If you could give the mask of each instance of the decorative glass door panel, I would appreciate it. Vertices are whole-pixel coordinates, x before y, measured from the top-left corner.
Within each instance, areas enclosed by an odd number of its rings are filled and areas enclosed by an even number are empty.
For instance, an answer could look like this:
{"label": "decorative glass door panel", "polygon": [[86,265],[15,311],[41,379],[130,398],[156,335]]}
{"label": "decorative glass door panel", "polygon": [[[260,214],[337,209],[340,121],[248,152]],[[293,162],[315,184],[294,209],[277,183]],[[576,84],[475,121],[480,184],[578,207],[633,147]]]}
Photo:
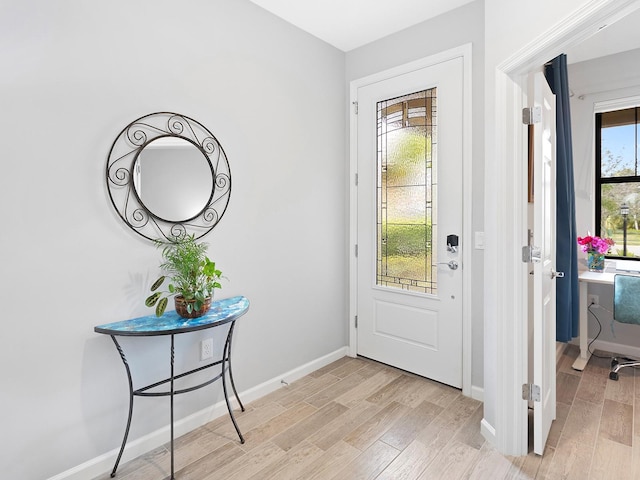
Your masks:
{"label": "decorative glass door panel", "polygon": [[437,269],[432,267],[435,263],[437,228],[435,204],[437,183],[435,174],[437,142],[436,127],[437,110],[436,87],[423,91],[395,98],[377,102],[377,264],[376,285],[431,294],[436,294]]}

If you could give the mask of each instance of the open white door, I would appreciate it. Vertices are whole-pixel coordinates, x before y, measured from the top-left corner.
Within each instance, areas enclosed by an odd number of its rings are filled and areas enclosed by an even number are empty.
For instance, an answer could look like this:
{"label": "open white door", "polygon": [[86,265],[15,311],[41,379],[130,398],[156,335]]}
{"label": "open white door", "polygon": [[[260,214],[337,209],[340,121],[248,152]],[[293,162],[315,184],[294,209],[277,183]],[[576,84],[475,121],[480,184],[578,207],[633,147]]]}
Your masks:
{"label": "open white door", "polygon": [[529,104],[533,108],[534,152],[534,214],[533,245],[539,248],[540,258],[534,262],[533,314],[534,330],[533,374],[534,442],[534,453],[542,455],[552,423],[556,416],[556,347],[555,340],[556,328],[555,269],[556,173],[555,95],[551,92],[543,73],[536,73],[529,76]]}

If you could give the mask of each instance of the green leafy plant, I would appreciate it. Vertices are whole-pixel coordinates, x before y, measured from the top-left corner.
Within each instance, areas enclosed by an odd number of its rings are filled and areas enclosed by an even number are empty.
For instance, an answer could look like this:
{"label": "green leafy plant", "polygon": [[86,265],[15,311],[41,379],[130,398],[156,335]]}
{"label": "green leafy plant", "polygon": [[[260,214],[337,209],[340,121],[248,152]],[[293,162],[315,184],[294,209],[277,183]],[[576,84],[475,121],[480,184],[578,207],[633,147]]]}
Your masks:
{"label": "green leafy plant", "polygon": [[[222,276],[222,272],[216,268],[216,264],[206,256],[207,244],[195,241],[195,235],[190,235],[169,243],[160,241],[156,242],[158,248],[162,248],[163,263],[159,266],[165,274],[156,280],[150,288],[153,293],[145,299],[145,306],[154,307],[157,317],[162,316],[166,309],[169,296],[182,296],[188,302],[187,309],[189,313],[201,308],[207,298],[213,296],[214,289],[221,288],[220,280]],[[167,286],[167,290],[158,290],[168,277],[170,281]]]}

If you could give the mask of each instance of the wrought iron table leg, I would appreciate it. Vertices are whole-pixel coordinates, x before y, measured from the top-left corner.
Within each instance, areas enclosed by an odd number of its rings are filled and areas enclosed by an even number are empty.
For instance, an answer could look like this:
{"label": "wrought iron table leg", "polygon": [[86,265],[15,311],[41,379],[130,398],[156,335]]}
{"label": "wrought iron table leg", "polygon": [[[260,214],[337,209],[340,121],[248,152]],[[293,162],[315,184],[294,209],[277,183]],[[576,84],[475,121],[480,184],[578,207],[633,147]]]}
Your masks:
{"label": "wrought iron table leg", "polygon": [[124,450],[128,436],[132,419],[133,405],[133,385],[132,378],[129,366],[124,353],[121,347],[114,336],[110,335],[117,349],[124,364],[128,378],[129,392],[129,410],[127,423],[121,447],[112,471],[110,475],[112,478],[116,476],[116,472]]}
{"label": "wrought iron table leg", "polygon": [[[229,400],[225,376],[225,361],[229,363],[230,354],[230,350],[232,330],[230,329],[224,348],[221,366],[221,373],[223,388],[224,395],[230,417],[237,433],[239,437],[241,444],[245,443],[244,439],[234,416],[231,405]],[[235,387],[234,390],[235,393]]]}
{"label": "wrought iron table leg", "polygon": [[231,360],[231,353],[230,355],[232,341],[232,337],[233,331],[235,324],[235,322],[233,322],[230,328],[230,331],[228,335],[228,340],[229,348],[227,354],[228,354],[227,359],[230,380],[231,384],[235,397],[241,408],[241,411],[244,412],[245,408],[238,395],[236,388],[232,371]]}
{"label": "wrought iron table leg", "polygon": [[171,480],[175,480],[174,471],[174,354],[175,350],[174,341],[174,333],[171,336],[171,357],[170,364],[171,362],[170,373],[170,412],[171,434],[170,444],[171,452]]}

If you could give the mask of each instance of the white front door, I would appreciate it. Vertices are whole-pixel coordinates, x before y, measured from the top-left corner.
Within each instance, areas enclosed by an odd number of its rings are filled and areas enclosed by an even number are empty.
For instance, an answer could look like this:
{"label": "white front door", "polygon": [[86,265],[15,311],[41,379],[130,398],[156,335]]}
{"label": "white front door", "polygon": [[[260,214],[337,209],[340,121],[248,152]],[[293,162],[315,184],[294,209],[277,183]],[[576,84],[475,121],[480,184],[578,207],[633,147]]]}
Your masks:
{"label": "white front door", "polygon": [[462,386],[462,299],[463,199],[463,58],[458,57],[362,86],[357,89],[357,219],[358,256],[357,261],[357,353],[458,388]]}
{"label": "white front door", "polygon": [[533,314],[534,325],[533,384],[541,389],[539,399],[533,402],[534,414],[534,453],[542,455],[552,423],[556,416],[556,326],[555,270],[556,170],[555,158],[556,154],[555,99],[543,74],[536,73],[529,76],[530,104],[541,112],[540,121],[533,124],[534,136],[534,208],[533,245],[540,248],[540,260],[534,263]]}

